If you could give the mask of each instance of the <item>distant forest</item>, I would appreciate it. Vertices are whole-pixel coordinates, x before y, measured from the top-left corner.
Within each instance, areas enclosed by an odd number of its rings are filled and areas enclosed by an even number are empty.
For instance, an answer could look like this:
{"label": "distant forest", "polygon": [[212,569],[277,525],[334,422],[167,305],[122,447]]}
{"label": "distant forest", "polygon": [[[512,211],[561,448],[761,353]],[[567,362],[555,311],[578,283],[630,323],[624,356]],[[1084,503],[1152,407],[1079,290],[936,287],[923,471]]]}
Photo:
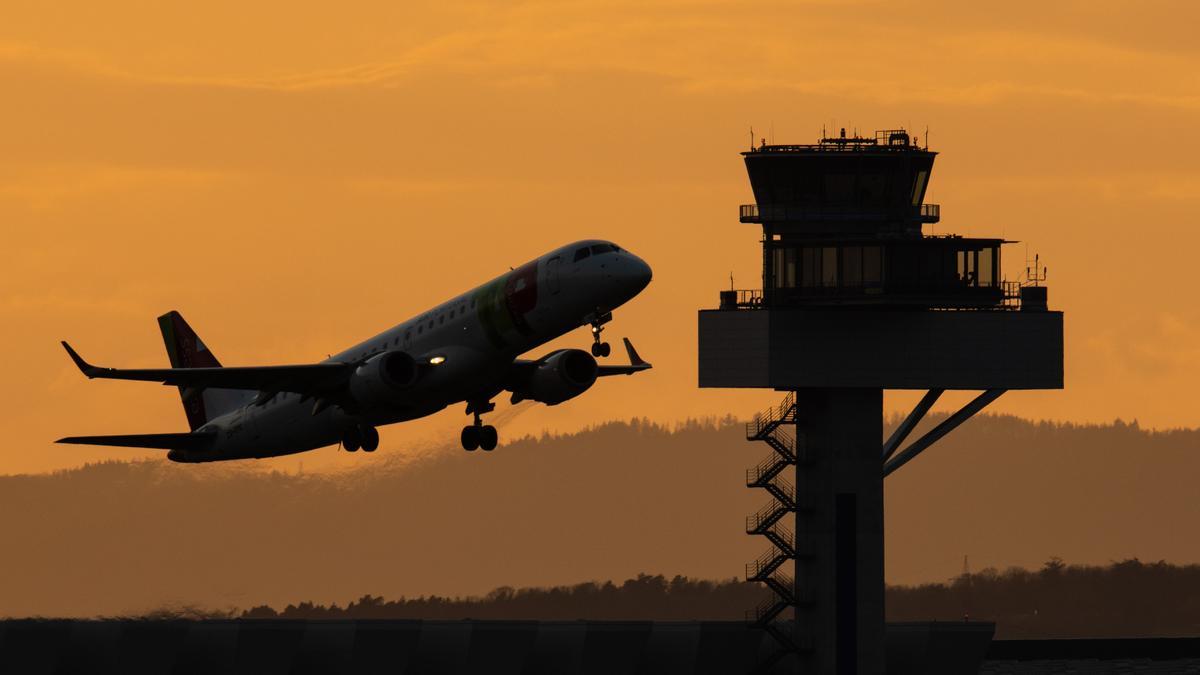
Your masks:
{"label": "distant forest", "polygon": [[[886,595],[889,621],[949,621],[978,620],[996,621],[999,639],[1146,636],[1200,636],[1200,565],[1176,566],[1164,562],[1144,563],[1134,558],[1102,566],[1068,565],[1054,557],[1037,572],[1015,567],[1001,572],[991,569],[960,576],[947,583],[889,587]],[[483,597],[452,598],[428,596],[390,601],[369,594],[342,607],[304,602],[278,610],[264,605],[241,612],[240,618],[347,619],[676,620],[742,620],[744,611],[765,597],[761,586],[734,579],[718,582],[641,574],[620,584],[595,582],[551,588],[499,588]]]}

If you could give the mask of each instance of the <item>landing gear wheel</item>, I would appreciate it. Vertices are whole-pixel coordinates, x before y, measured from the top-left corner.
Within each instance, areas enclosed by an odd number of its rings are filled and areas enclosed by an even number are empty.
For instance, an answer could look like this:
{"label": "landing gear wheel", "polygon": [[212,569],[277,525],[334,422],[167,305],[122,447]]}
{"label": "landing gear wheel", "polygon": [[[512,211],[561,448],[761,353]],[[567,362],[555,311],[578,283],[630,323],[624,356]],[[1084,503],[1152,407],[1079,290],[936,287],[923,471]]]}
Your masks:
{"label": "landing gear wheel", "polygon": [[611,351],[611,346],[605,342],[592,343],[591,352],[594,357],[606,357],[610,355]]}
{"label": "landing gear wheel", "polygon": [[479,428],[473,425],[464,427],[461,434],[461,439],[462,447],[467,451],[475,451],[480,445],[480,437]]}
{"label": "landing gear wheel", "polygon": [[342,441],[342,445],[347,452],[356,452],[360,447],[361,442],[359,432],[353,429],[345,432]]}
{"label": "landing gear wheel", "polygon": [[367,426],[362,428],[362,438],[361,449],[365,452],[374,452],[378,447],[380,439],[378,431],[373,426]]}
{"label": "landing gear wheel", "polygon": [[498,433],[494,426],[488,425],[479,427],[479,445],[482,450],[487,451],[491,451],[497,446],[498,440]]}

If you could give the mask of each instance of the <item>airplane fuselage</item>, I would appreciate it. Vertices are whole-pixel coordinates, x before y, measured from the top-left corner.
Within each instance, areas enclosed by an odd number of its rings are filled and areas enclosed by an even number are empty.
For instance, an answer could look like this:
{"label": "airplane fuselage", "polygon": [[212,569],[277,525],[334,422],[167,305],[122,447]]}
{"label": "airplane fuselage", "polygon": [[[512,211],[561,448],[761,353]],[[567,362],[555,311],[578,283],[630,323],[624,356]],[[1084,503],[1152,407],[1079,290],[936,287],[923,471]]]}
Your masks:
{"label": "airplane fuselage", "polygon": [[399,351],[411,356],[422,370],[415,386],[397,389],[380,388],[351,408],[333,404],[314,413],[314,400],[296,393],[280,393],[251,402],[210,420],[194,431],[215,434],[213,444],[201,451],[174,449],[168,455],[171,460],[187,462],[269,457],[291,454],[339,443],[347,428],[362,424],[380,426],[427,416],[455,403],[488,400],[505,389],[516,357],[599,318],[636,296],[650,280],[650,267],[636,256],[606,241],[588,240],[563,246],[332,356],[326,362],[365,363],[383,352]]}

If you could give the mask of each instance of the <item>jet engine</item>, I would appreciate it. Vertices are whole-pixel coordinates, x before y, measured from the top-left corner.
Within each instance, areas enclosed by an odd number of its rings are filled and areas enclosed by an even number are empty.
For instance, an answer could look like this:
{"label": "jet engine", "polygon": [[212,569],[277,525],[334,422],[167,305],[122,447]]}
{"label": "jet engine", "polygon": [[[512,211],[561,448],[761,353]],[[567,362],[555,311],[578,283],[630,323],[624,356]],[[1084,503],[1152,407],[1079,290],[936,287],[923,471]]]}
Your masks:
{"label": "jet engine", "polygon": [[550,405],[556,405],[582,394],[595,383],[598,371],[596,360],[584,350],[569,349],[555,353],[538,366],[524,383],[513,391],[513,403],[528,399]]}
{"label": "jet engine", "polygon": [[360,403],[375,400],[386,400],[394,397],[397,393],[414,385],[418,379],[420,372],[417,362],[411,355],[400,351],[387,351],[372,357],[356,369],[349,382],[349,391],[353,398]]}

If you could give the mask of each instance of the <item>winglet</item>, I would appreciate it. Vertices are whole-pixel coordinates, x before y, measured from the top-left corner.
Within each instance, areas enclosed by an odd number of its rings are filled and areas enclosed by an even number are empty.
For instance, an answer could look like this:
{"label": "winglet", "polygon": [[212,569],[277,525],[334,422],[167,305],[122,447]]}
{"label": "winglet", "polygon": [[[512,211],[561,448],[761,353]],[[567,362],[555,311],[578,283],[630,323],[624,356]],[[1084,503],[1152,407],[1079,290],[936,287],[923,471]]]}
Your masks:
{"label": "winglet", "polygon": [[650,367],[651,365],[643,360],[638,354],[630,340],[626,336],[623,340],[631,365],[636,366],[643,366]]}
{"label": "winglet", "polygon": [[94,377],[99,368],[88,363],[65,341],[61,341],[61,343],[75,364],[83,374],[90,378]]}

